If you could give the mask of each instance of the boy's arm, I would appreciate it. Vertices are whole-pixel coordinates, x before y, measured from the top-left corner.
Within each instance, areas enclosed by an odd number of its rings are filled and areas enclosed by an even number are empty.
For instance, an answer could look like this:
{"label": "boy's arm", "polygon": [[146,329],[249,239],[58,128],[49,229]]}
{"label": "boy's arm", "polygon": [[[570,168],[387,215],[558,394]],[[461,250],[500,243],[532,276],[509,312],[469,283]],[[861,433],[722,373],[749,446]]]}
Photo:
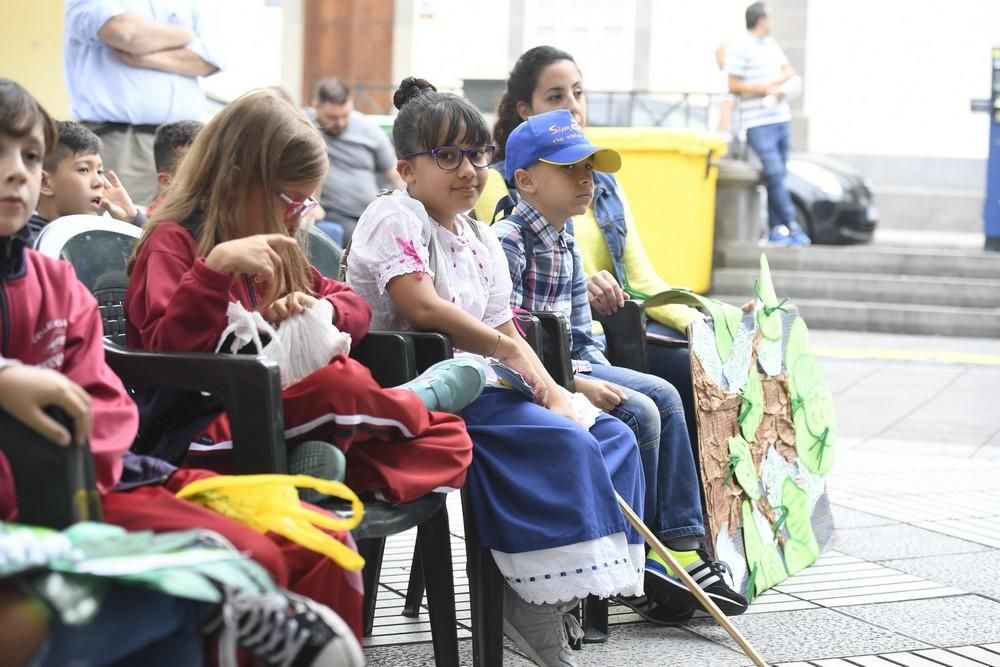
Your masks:
{"label": "boy's arm", "polygon": [[609,362],[603,353],[603,347],[593,336],[592,332],[593,324],[586,280],[583,273],[583,261],[574,243],[572,248],[573,266],[571,298],[571,310],[570,319],[572,346],[572,358],[608,366]]}
{"label": "boy's arm", "polygon": [[[0,409],[12,416],[53,443],[66,446],[72,441],[81,444],[85,442],[91,430],[92,418],[89,396],[82,388],[57,371],[32,366],[16,365],[0,359]],[[73,421],[75,431],[72,435],[60,424],[43,411],[50,406],[62,408]]]}
{"label": "boy's arm", "polygon": [[110,492],[120,478],[123,455],[131,446],[138,430],[138,414],[136,406],[125,390],[120,380],[106,364],[103,346],[103,326],[94,296],[76,279],[71,268],[67,266],[66,297],[68,304],[68,323],[63,363],[60,369],[68,378],[84,389],[89,396],[93,422],[90,434],[90,447],[93,455],[98,489],[103,494]]}

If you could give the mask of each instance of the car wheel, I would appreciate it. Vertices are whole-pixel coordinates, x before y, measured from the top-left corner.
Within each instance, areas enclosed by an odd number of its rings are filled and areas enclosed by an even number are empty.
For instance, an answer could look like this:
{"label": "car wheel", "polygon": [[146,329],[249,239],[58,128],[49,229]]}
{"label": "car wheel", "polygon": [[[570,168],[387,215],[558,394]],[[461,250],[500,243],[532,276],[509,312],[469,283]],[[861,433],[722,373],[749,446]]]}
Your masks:
{"label": "car wheel", "polygon": [[804,205],[797,200],[793,200],[795,211],[795,221],[806,233],[811,239],[814,238],[814,232],[812,220],[810,216],[806,210]]}

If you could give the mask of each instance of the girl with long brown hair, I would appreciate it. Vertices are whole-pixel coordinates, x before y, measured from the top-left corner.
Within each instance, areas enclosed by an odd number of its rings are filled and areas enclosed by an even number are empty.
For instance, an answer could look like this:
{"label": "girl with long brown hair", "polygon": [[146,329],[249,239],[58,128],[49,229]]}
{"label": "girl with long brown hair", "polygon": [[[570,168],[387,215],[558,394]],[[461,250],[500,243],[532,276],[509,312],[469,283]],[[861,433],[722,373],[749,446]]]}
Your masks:
{"label": "girl with long brown hair", "polygon": [[[328,166],[322,137],[304,114],[272,91],[256,90],[232,102],[204,127],[180,164],[177,175],[136,247],[125,304],[128,345],[154,351],[213,352],[228,322],[227,307],[233,301],[258,311],[275,326],[325,299],[333,308],[333,324],[357,343],[367,335],[371,310],[362,298],[344,284],[319,275],[293,237],[302,216],[312,208]],[[408,502],[435,490],[451,490],[462,486],[471,457],[471,443],[460,418],[437,410],[455,412],[477,396],[483,384],[482,371],[463,361],[442,364],[403,388],[381,389],[363,365],[341,353],[322,368],[282,391],[286,440],[292,448],[306,440],[323,440],[343,450],[347,460],[345,482],[357,492],[369,492],[393,502]],[[228,420],[221,414],[186,454],[204,467],[225,467],[232,447]]]}

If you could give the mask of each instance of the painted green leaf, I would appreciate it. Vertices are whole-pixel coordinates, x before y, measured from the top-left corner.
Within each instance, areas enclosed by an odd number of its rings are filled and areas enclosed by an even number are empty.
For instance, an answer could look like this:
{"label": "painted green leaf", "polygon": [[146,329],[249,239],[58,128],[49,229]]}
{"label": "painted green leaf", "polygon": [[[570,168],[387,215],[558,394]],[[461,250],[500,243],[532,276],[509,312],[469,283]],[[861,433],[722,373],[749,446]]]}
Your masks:
{"label": "painted green leaf", "polygon": [[778,302],[772,279],[768,261],[765,254],[763,252],[760,256],[760,272],[757,287],[757,295],[763,304],[770,306],[776,306]]}
{"label": "painted green leaf", "polygon": [[738,420],[743,438],[748,442],[754,442],[757,430],[762,420],[764,412],[764,400],[763,387],[760,375],[755,366],[750,367],[747,382],[741,395],[742,400]]}
{"label": "painted green leaf", "polygon": [[792,575],[804,569],[816,561],[820,554],[820,549],[812,527],[807,494],[789,477],[784,480],[782,491],[782,500],[787,510],[787,518],[785,524],[789,537],[784,546],[785,563],[788,573]]}
{"label": "painted green leaf", "polygon": [[759,478],[756,470],[749,443],[739,436],[729,437],[729,457],[736,481],[748,496],[756,501],[761,495]]}
{"label": "painted green leaf", "polygon": [[800,358],[809,354],[809,333],[805,321],[800,317],[796,317],[791,325],[787,336],[787,340],[785,352],[785,367],[790,375],[797,362]]}
{"label": "painted green leaf", "polygon": [[712,317],[717,349],[721,360],[725,362],[729,357],[733,340],[739,331],[743,313],[739,308],[696,293],[682,288],[674,288],[655,295],[644,302],[644,308],[649,308],[672,304],[681,304],[704,308]]}
{"label": "painted green leaf", "polygon": [[749,569],[753,573],[754,593],[761,593],[784,580],[788,576],[776,546],[770,538],[765,541],[761,536],[749,501],[744,501],[742,505],[743,531],[745,552]]}
{"label": "painted green leaf", "polygon": [[836,442],[837,434],[834,400],[832,393],[825,385],[819,385],[812,390],[805,400],[804,406],[807,425],[811,433],[817,437],[827,431],[827,443],[832,446]]}
{"label": "painted green leaf", "polygon": [[826,428],[818,435],[813,433],[809,427],[806,416],[806,410],[803,403],[802,409],[793,411],[793,420],[795,429],[796,449],[799,460],[809,471],[818,474],[826,474],[830,471],[833,461],[833,454],[832,441],[828,441],[833,428]]}
{"label": "painted green leaf", "polygon": [[794,365],[790,369],[790,388],[793,401],[802,399],[807,396],[816,388],[824,384],[824,377],[821,365],[815,357],[808,354],[798,357]]}

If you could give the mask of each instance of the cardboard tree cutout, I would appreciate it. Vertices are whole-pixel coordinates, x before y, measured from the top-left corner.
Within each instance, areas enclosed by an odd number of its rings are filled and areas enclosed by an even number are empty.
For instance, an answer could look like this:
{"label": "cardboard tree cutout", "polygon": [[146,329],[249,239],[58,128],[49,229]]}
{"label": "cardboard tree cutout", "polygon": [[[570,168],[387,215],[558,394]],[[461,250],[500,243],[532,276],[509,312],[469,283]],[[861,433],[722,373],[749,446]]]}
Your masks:
{"label": "cardboard tree cutout", "polygon": [[837,433],[833,397],[825,383],[821,367],[808,350],[808,329],[794,307],[776,296],[766,257],[762,255],[759,276],[753,287],[756,294],[754,313],[745,314],[737,308],[682,289],[668,290],[646,301],[646,307],[680,302],[705,309],[710,317],[693,322],[688,330],[699,439],[700,468],[705,496],[706,529],[716,557],[729,563],[737,587],[751,599],[814,562],[834,534],[825,481],[833,462]]}

